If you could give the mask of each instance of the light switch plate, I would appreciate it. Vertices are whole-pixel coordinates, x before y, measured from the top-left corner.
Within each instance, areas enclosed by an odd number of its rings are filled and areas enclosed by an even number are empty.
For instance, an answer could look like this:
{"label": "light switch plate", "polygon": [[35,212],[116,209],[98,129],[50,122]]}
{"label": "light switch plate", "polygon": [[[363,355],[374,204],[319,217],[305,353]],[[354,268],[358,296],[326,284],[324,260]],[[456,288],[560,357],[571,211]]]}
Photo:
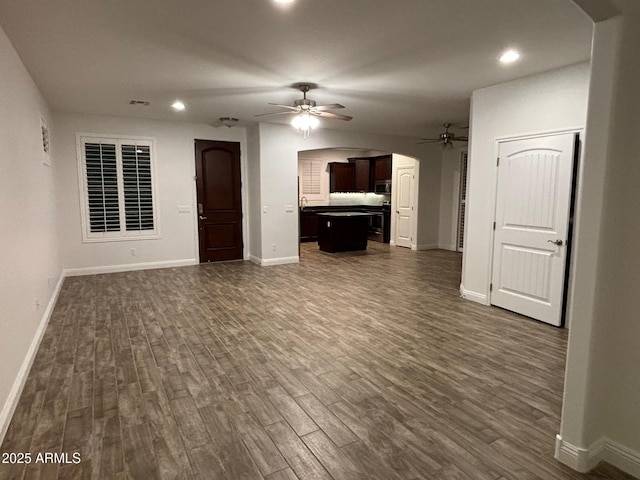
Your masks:
{"label": "light switch plate", "polygon": [[182,206],[178,206],[178,212],[181,213],[191,213],[191,206],[187,205],[180,205]]}
{"label": "light switch plate", "polygon": [[294,212],[294,208],[293,205],[285,205],[285,212],[290,213]]}

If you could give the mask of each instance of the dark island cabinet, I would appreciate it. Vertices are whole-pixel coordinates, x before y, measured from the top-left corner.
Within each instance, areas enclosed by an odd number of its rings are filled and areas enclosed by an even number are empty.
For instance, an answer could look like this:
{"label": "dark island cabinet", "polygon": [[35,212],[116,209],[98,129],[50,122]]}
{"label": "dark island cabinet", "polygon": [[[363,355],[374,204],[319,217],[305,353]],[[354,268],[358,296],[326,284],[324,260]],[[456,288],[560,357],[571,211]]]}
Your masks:
{"label": "dark island cabinet", "polygon": [[317,212],[311,211],[305,211],[303,209],[300,213],[300,242],[314,242],[318,240],[318,221]]}
{"label": "dark island cabinet", "polygon": [[334,162],[329,163],[330,173],[330,193],[341,192],[351,192],[355,191],[355,166],[351,163],[343,163]]}
{"label": "dark island cabinet", "polygon": [[331,253],[349,251],[366,250],[367,246],[369,219],[370,215],[366,213],[356,212],[331,212],[331,213],[318,213],[318,230],[319,236],[318,240],[319,248],[322,251]]}

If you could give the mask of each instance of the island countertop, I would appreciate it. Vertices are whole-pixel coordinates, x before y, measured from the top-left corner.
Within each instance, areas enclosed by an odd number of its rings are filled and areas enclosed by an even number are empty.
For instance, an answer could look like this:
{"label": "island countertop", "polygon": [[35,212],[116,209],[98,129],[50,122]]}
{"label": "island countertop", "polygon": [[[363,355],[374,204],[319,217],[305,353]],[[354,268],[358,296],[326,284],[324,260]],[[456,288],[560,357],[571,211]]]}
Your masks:
{"label": "island countertop", "polygon": [[342,217],[348,217],[365,216],[369,216],[373,215],[371,213],[357,212],[348,211],[346,212],[325,212],[317,213],[318,216]]}

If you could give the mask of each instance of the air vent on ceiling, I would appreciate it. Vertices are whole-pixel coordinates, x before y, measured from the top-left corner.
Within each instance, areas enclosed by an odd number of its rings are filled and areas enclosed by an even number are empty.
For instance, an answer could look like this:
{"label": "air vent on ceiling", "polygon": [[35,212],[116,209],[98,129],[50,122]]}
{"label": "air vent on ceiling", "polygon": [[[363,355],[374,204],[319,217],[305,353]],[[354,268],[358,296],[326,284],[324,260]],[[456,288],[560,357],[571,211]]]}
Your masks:
{"label": "air vent on ceiling", "polygon": [[150,102],[148,101],[136,100],[130,100],[129,103],[131,105],[145,106],[149,106],[150,104]]}

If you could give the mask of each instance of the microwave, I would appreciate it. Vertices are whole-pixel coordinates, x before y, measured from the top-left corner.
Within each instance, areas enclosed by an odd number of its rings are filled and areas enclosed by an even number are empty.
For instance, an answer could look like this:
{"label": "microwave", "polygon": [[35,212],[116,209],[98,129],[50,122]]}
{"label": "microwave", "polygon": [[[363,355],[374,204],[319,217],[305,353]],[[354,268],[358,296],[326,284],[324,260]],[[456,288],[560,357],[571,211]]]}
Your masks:
{"label": "microwave", "polygon": [[378,194],[390,194],[391,192],[391,180],[385,180],[381,181],[376,181],[375,185],[374,192]]}

